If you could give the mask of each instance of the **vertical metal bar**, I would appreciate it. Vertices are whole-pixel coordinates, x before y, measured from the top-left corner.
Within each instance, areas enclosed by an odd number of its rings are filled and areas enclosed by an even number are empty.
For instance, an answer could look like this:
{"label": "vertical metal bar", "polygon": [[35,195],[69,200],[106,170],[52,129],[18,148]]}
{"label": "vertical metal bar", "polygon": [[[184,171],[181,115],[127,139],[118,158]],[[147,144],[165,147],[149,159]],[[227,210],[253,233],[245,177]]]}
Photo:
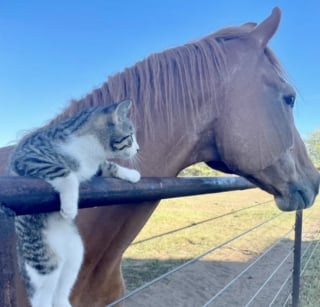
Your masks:
{"label": "vertical metal bar", "polygon": [[13,211],[1,205],[0,203],[0,266],[0,306],[11,307],[17,307],[16,296],[16,292],[17,270],[16,251],[15,228],[14,223],[15,215]]}
{"label": "vertical metal bar", "polygon": [[292,294],[292,307],[298,307],[299,305],[300,291],[300,278],[301,258],[301,254],[302,232],[302,227],[303,211],[301,210],[296,210],[295,229],[294,251],[293,277]]}

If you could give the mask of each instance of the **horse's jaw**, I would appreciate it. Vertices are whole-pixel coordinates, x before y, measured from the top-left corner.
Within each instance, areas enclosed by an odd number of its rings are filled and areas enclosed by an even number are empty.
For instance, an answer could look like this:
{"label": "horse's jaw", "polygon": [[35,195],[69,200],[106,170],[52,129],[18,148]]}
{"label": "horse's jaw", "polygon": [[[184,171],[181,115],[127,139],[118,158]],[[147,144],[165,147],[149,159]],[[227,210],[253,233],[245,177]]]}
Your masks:
{"label": "horse's jaw", "polygon": [[273,195],[278,208],[283,211],[291,211],[305,209],[312,206],[320,189],[320,174],[313,166],[310,161],[306,160],[301,168],[294,163],[294,159],[290,158],[291,154],[289,150],[277,161],[272,165],[259,171],[253,173],[235,168],[229,168],[226,163],[221,161],[217,162],[207,162],[208,166],[229,173],[233,173],[244,177],[256,185],[263,190]]}

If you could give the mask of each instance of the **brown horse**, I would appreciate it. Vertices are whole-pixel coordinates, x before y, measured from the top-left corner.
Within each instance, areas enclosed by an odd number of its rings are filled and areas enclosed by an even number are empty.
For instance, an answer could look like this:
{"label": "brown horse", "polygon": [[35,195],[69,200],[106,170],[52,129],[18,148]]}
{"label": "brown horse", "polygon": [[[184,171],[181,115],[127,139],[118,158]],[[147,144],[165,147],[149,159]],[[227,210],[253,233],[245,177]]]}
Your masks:
{"label": "brown horse", "polygon": [[[133,119],[137,127],[137,135],[141,150],[139,158],[132,166],[138,168],[143,176],[175,176],[184,168],[196,162],[205,161],[211,167],[244,176],[266,191],[274,195],[278,206],[282,210],[293,210],[306,208],[312,205],[319,188],[319,174],[308,158],[304,145],[294,125],[292,113],[295,97],[294,89],[287,83],[277,60],[267,45],[276,31],[280,21],[280,10],[276,8],[268,18],[258,25],[250,23],[237,27],[227,28],[194,42],[153,55],[109,79],[103,86],[79,101],[74,101],[54,122],[62,120],[87,107],[107,104],[127,98],[134,100]],[[89,306],[102,307],[119,297],[124,291],[120,268],[122,255],[156,208],[156,204],[145,203],[138,206],[116,206],[81,210],[77,220],[86,245],[86,258],[73,294],[73,306]],[[10,149],[6,147],[0,155],[3,169]],[[19,307],[26,305],[23,296],[19,294]]]}

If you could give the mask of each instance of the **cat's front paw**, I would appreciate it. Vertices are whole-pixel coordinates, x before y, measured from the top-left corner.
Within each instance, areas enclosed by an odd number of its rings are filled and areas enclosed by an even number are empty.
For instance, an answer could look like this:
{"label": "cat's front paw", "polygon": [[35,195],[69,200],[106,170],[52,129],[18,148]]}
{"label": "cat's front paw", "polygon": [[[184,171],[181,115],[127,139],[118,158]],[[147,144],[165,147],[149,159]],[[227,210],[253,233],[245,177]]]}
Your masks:
{"label": "cat's front paw", "polygon": [[138,182],[141,178],[141,176],[139,172],[135,170],[128,170],[126,176],[127,174],[127,178],[126,179],[130,182],[134,183]]}
{"label": "cat's front paw", "polygon": [[69,208],[68,209],[64,208],[61,208],[60,211],[61,216],[65,219],[70,220],[76,219],[75,218],[78,212],[78,209],[77,208],[73,209]]}

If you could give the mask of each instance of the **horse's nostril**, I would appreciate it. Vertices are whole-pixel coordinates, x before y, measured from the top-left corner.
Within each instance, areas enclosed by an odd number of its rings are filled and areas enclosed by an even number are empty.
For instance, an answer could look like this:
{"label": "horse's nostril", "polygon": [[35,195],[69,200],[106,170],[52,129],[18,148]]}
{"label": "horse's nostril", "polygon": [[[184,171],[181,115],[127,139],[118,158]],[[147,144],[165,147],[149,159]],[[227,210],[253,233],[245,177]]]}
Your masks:
{"label": "horse's nostril", "polygon": [[289,106],[292,108],[294,107],[295,99],[296,99],[295,95],[289,94],[291,95],[284,95],[283,98],[284,102]]}

